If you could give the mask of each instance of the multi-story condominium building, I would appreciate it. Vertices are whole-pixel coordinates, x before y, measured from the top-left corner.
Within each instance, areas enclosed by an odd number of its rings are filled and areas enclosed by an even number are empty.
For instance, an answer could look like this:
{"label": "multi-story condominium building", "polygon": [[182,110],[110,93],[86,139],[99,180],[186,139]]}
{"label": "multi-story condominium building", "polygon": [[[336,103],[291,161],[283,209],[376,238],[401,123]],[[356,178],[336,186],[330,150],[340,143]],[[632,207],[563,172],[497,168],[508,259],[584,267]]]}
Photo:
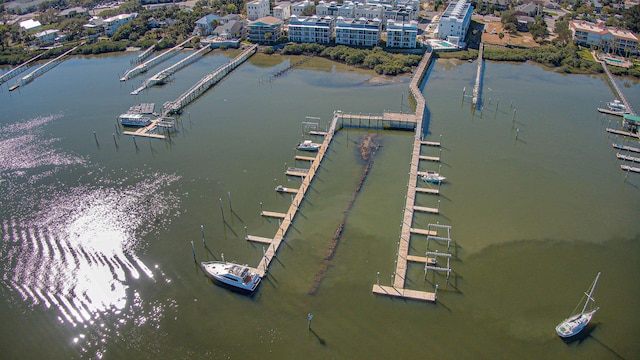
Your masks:
{"label": "multi-story condominium building", "polygon": [[607,27],[604,22],[593,23],[581,20],[582,21],[570,21],[569,25],[573,35],[573,39],[579,44],[583,45],[598,46],[608,52],[614,52],[620,54],[633,53],[637,53],[637,48],[639,41],[638,37],[633,32],[626,30],[622,30],[612,27]]}
{"label": "multi-story condominium building", "polygon": [[346,2],[346,1],[342,4],[337,3],[334,1],[327,3],[322,0],[316,5],[316,15],[322,17],[326,16],[330,16],[334,17],[341,16],[345,18],[351,18],[355,17],[355,5],[351,2]]}
{"label": "multi-story condominium building", "polygon": [[291,6],[291,15],[301,16],[304,10],[313,5],[314,5],[314,1],[305,0],[301,2],[293,3]]}
{"label": "multi-story condominium building", "polygon": [[331,42],[335,24],[335,18],[330,16],[324,17],[313,16],[309,17],[298,17],[294,15],[290,18],[288,29],[288,33],[289,41],[300,42],[327,44]]}
{"label": "multi-story condominium building", "polygon": [[383,17],[385,21],[392,20],[397,22],[401,22],[403,21],[408,22],[412,20],[418,20],[418,11],[410,7],[396,7],[394,8],[390,7],[386,7],[383,13]]}
{"label": "multi-story condominium building", "polygon": [[270,5],[269,0],[253,0],[255,1],[247,2],[246,7],[247,19],[251,21],[256,20],[260,18],[268,16],[270,13]]}
{"label": "multi-story condominium building", "polygon": [[277,41],[281,34],[283,21],[277,18],[269,16],[258,19],[249,23],[246,28],[248,41],[267,43],[273,43]]}
{"label": "multi-story condominium building", "polygon": [[291,3],[287,2],[282,2],[277,5],[273,7],[273,16],[284,21],[288,20],[291,16]]}
{"label": "multi-story condominium building", "polygon": [[418,22],[413,20],[409,22],[396,22],[393,20],[387,20],[387,39],[386,43],[388,47],[401,48],[416,48],[417,35],[418,31]]}
{"label": "multi-story condominium building", "polygon": [[116,32],[119,27],[131,21],[138,16],[138,13],[133,13],[129,14],[121,14],[111,17],[104,19],[103,25],[106,35],[111,36]]}
{"label": "multi-story condominium building", "polygon": [[354,17],[357,19],[364,18],[368,20],[383,19],[383,15],[384,7],[381,5],[368,5],[356,4],[355,8]]}
{"label": "multi-story condominium building", "polygon": [[382,28],[382,22],[378,19],[372,20],[362,19],[346,19],[342,17],[337,17],[335,27],[335,40],[336,44],[372,47],[377,45],[380,39],[380,35]]}
{"label": "multi-story condominium building", "polygon": [[465,0],[458,0],[450,3],[443,13],[439,21],[437,29],[434,34],[437,38],[444,39],[460,47],[464,47],[464,40],[470,24],[473,7],[470,3]]}

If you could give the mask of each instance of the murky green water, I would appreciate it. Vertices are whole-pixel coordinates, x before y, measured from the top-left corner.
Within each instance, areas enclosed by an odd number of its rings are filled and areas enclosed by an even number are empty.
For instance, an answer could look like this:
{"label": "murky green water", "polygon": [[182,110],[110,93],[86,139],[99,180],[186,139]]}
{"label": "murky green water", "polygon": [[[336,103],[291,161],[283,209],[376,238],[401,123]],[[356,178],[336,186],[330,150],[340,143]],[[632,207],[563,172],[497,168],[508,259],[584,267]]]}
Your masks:
{"label": "murky green water", "polygon": [[[278,221],[260,218],[259,210],[286,211],[292,198],[274,192],[276,183],[295,188],[300,180],[284,177],[285,167],[306,165],[294,160],[294,145],[301,139],[304,117],[319,117],[320,126],[326,128],[334,110],[359,113],[406,110],[408,77],[394,83],[369,84],[370,75],[316,58],[270,82],[263,79],[289,63],[287,58],[256,56],[184,110],[171,142],[137,139],[117,134],[116,117],[134,103],[171,101],[205,74],[229,60],[229,55],[211,54],[178,73],[172,83],[133,96],[128,93],[144,79],[140,76],[121,84],[118,79],[133,55],[70,59],[17,92],[0,92],[0,199],[3,333],[0,348],[9,358],[374,358],[393,357],[490,358],[635,358],[639,352],[638,282],[640,250],[640,176],[622,173],[610,143],[623,141],[605,133],[611,119],[598,114],[594,109],[613,96],[603,77],[558,75],[529,64],[486,63],[482,111],[471,112],[469,96],[475,79],[476,64],[440,61],[432,68],[424,86],[430,140],[442,140],[443,150],[423,148],[423,154],[443,156],[440,170],[448,179],[439,196],[418,195],[417,205],[440,207],[441,215],[416,215],[414,228],[437,222],[450,225],[456,245],[451,285],[440,275],[424,277],[419,265],[410,267],[408,287],[427,290],[439,283],[439,303],[431,304],[373,296],[370,288],[377,280],[386,285],[393,270],[413,138],[408,132],[382,132],[374,165],[347,218],[344,233],[315,296],[308,294],[317,275],[326,265],[325,255],[365,167],[355,148],[362,131],[339,131],[269,275],[253,298],[242,297],[211,284],[193,263],[191,240],[199,260],[219,258],[257,265],[264,247],[244,241],[245,234],[273,237]],[[567,345],[556,337],[553,327],[571,311],[598,271],[603,273],[596,295],[599,307],[589,338]],[[640,85],[626,82],[625,94],[640,109]],[[424,253],[426,241],[413,237],[411,254]],[[307,329],[307,313],[313,313],[312,332]],[[421,169],[438,169],[437,163],[422,163]]]}

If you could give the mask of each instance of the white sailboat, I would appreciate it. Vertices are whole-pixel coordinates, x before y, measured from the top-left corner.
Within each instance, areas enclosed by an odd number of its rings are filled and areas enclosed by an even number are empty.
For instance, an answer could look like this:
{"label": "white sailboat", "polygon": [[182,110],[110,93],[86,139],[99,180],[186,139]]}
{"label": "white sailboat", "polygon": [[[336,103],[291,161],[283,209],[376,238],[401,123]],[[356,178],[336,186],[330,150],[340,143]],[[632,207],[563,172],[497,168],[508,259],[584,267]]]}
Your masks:
{"label": "white sailboat", "polygon": [[581,332],[586,326],[588,324],[599,307],[589,307],[590,303],[596,302],[593,296],[594,292],[601,273],[599,272],[587,293],[585,291],[586,300],[581,312],[576,314],[576,312],[583,300],[579,302],[571,316],[556,326],[556,331],[559,336],[563,338],[569,338],[574,336]]}

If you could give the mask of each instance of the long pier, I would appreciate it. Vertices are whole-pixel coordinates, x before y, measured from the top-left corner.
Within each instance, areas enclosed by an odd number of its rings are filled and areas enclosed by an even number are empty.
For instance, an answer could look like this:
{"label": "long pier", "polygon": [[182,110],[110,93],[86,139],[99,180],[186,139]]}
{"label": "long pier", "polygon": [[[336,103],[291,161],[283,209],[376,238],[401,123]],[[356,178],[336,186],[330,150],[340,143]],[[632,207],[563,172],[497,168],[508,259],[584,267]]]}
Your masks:
{"label": "long pier", "polygon": [[256,269],[263,277],[267,272],[271,261],[275,258],[279,247],[282,243],[299,209],[307,191],[310,187],[312,181],[319,168],[332,140],[336,130],[336,126],[341,113],[340,111],[335,111],[331,124],[318,151],[316,156],[311,164],[294,196],[291,204],[287,212],[283,214],[261,211],[262,216],[271,216],[280,218],[280,225],[273,238],[258,237],[250,235],[245,236],[247,241],[255,241],[269,245]]}
{"label": "long pier", "polygon": [[598,59],[594,52],[593,56],[602,66],[604,69],[610,84],[612,85],[615,91],[618,98],[622,101],[626,108],[629,114],[636,115],[635,111],[631,106],[612,74],[608,68],[606,62]]}
{"label": "long pier", "polygon": [[155,49],[156,45],[157,44],[163,40],[165,38],[161,38],[157,43],[153,45],[152,45],[140,54],[135,58],[130,60],[130,64],[133,66],[137,65],[141,63],[153,54],[153,52]]}
{"label": "long pier", "polygon": [[177,54],[179,50],[181,50],[184,45],[193,39],[192,36],[181,43],[157,56],[127,71],[120,79],[120,81],[125,81],[141,73],[145,72],[152,67],[158,63],[163,61]]}
{"label": "long pier", "polygon": [[484,64],[483,57],[484,43],[480,43],[479,47],[478,62],[477,70],[476,79],[474,87],[473,92],[472,102],[474,106],[479,106],[481,91],[482,72]]}
{"label": "long pier", "polygon": [[39,76],[57,65],[64,60],[64,58],[84,43],[82,43],[66,51],[54,59],[51,60],[39,67],[20,79],[16,84],[10,87],[9,90],[12,91],[16,89],[21,86],[25,85],[32,81]]}
{"label": "long pier", "polygon": [[231,61],[212,72],[204,77],[197,83],[175,100],[171,102],[166,102],[163,106],[163,115],[168,115],[173,113],[177,113],[184,107],[222,79],[230,72],[249,58],[257,51],[257,45],[252,45]]}
{"label": "long pier", "polygon": [[203,47],[177,63],[155,74],[151,77],[144,81],[140,87],[131,92],[132,95],[136,95],[140,92],[149,87],[165,82],[167,78],[174,74],[174,73],[197,60],[201,57],[212,51],[212,47],[206,46],[208,47]]}
{"label": "long pier", "polygon": [[25,71],[29,68],[28,67],[27,65],[41,57],[44,53],[41,53],[23,63],[16,67],[1,75],[0,78],[0,85],[11,79],[16,76]]}

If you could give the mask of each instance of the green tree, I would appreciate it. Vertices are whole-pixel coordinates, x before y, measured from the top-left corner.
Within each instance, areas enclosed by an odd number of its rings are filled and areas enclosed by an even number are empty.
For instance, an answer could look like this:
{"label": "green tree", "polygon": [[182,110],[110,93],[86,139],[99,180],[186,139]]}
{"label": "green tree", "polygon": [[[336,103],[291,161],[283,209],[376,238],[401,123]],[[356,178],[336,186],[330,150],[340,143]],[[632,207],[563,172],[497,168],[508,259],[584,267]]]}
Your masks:
{"label": "green tree", "polygon": [[626,11],[623,15],[623,20],[625,28],[631,31],[636,32],[640,32],[640,4],[633,6]]}
{"label": "green tree", "polygon": [[557,36],[557,41],[561,43],[561,44],[565,44],[570,40],[572,36],[572,32],[569,28],[569,24],[568,20],[564,19],[559,20],[555,23],[555,27],[554,31]]}

